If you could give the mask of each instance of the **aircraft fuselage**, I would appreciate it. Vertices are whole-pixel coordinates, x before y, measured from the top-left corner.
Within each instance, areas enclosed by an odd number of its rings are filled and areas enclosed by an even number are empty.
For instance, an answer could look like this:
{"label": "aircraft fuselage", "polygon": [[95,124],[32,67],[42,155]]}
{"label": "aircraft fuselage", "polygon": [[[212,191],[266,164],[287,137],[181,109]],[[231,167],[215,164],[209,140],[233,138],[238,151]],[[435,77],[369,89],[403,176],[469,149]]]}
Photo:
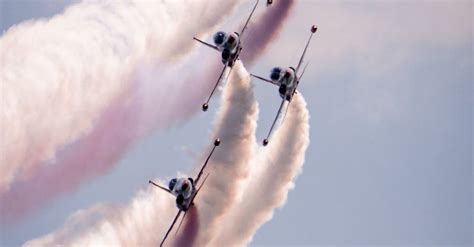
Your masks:
{"label": "aircraft fuselage", "polygon": [[196,190],[193,179],[191,178],[186,178],[182,177],[184,178],[175,178],[169,181],[169,188],[172,194],[176,196],[176,206],[181,210],[186,211],[189,207],[191,203],[192,198]]}
{"label": "aircraft fuselage", "polygon": [[291,67],[287,68],[274,67],[271,72],[270,77],[273,82],[279,86],[279,93],[282,98],[290,102],[296,90],[299,80],[295,73],[295,69]]}
{"label": "aircraft fuselage", "polygon": [[236,32],[232,33],[226,33],[222,31],[214,33],[214,42],[216,46],[221,52],[222,63],[227,66],[232,67],[237,59],[239,58],[240,53],[242,49],[239,33]]}

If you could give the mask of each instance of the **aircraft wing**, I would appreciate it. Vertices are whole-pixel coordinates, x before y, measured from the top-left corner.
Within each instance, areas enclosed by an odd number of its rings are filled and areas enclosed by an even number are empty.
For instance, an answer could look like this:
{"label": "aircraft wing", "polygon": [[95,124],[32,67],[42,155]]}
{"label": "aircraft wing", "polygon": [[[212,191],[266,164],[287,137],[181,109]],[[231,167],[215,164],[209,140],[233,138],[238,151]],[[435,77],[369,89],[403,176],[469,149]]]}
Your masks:
{"label": "aircraft wing", "polygon": [[304,74],[306,69],[309,64],[308,62],[303,69],[303,70],[301,74],[298,78],[298,83],[300,81]]}
{"label": "aircraft wing", "polygon": [[[216,82],[214,87],[209,96],[207,100],[202,106],[203,111],[207,111],[209,102],[213,95],[222,78],[223,75],[227,67],[225,64]],[[231,68],[232,70],[232,67]],[[229,73],[230,75],[230,72]]]}
{"label": "aircraft wing", "polygon": [[162,247],[169,234],[174,226],[177,220],[183,211],[181,210],[180,209],[173,221],[170,227],[165,235],[165,236],[160,244],[160,247]]}
{"label": "aircraft wing", "polygon": [[263,144],[265,147],[268,144],[270,136],[271,136],[272,132],[277,121],[281,113],[281,111],[286,100],[283,98],[279,108],[276,116],[269,131],[266,139],[264,139]]}
{"label": "aircraft wing", "polygon": [[197,177],[194,181],[194,185],[195,184],[197,185],[199,180],[201,177],[203,173],[203,171],[207,165],[209,161],[209,160],[213,153],[216,147],[220,144],[220,140],[217,138],[214,143],[214,146],[206,160],[199,172]]}
{"label": "aircraft wing", "polygon": [[173,195],[174,195],[169,189],[162,186],[153,182],[154,181],[149,180],[149,184],[150,183],[163,190]]}
{"label": "aircraft wing", "polygon": [[[265,147],[268,143],[274,127],[275,127],[276,122],[280,116],[282,107],[285,103],[285,99],[283,99],[280,105],[280,108],[278,108],[278,112],[274,120],[273,121],[272,127],[271,127],[266,139],[264,141],[263,139],[263,144]],[[305,71],[308,66],[309,63],[308,63],[304,66],[303,71],[298,79],[297,83],[292,95],[291,94],[291,99],[292,99],[295,94],[299,92],[298,91],[295,91],[299,84],[299,79],[300,81],[303,76]],[[291,100],[288,102],[288,105],[286,107],[285,115],[283,115],[283,119],[282,122],[285,121],[286,115],[288,113],[288,109],[290,109]]]}
{"label": "aircraft wing", "polygon": [[276,83],[263,77],[257,75],[251,74],[250,74],[251,76],[261,80],[272,84],[277,86],[281,86]]}
{"label": "aircraft wing", "polygon": [[304,57],[306,53],[308,47],[310,43],[312,37],[314,33],[315,32],[311,32],[311,34],[309,38],[302,54],[299,61],[295,71],[296,73],[296,75],[299,70],[303,62]]}
{"label": "aircraft wing", "polygon": [[202,183],[196,191],[192,197],[190,203],[191,205],[193,202],[193,201],[197,195],[200,190],[203,186],[207,179],[209,175],[209,172],[204,179]]}
{"label": "aircraft wing", "polygon": [[243,37],[243,34],[246,29],[249,22],[258,4],[259,0],[257,0],[254,7],[247,20],[246,21],[246,22],[240,33],[240,37]]}
{"label": "aircraft wing", "polygon": [[219,51],[218,47],[214,45],[210,44],[195,37],[193,37],[194,40],[198,41],[198,42],[207,46],[218,51]]}
{"label": "aircraft wing", "polygon": [[294,90],[292,94],[292,98],[297,92],[297,88],[299,85],[299,83],[304,74],[307,67],[309,63],[307,63],[303,69],[302,73],[301,74],[297,79],[297,82]]}

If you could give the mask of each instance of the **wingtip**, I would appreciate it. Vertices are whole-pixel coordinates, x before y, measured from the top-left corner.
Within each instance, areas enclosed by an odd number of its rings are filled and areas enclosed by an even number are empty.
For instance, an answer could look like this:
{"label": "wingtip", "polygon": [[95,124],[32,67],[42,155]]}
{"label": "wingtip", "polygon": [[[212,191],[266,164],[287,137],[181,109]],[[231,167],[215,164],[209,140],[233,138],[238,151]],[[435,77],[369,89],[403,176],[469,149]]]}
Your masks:
{"label": "wingtip", "polygon": [[208,104],[206,103],[205,102],[202,106],[202,110],[205,111],[207,111],[208,107]]}

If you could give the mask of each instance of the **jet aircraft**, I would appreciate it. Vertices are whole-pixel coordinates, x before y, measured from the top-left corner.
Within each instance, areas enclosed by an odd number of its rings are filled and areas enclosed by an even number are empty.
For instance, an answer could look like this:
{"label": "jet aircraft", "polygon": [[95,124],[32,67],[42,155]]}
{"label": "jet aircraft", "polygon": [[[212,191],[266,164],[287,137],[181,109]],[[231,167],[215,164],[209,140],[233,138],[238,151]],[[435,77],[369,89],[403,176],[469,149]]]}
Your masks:
{"label": "jet aircraft", "polygon": [[[296,68],[290,67],[286,68],[276,67],[272,69],[270,75],[270,79],[265,78],[254,74],[251,74],[252,77],[259,79],[266,82],[270,83],[279,87],[279,93],[282,99],[279,109],[266,138],[264,139],[263,144],[264,146],[268,145],[270,136],[271,136],[274,127],[282,111],[283,106],[287,100],[288,104],[286,110],[288,110],[290,104],[293,97],[297,92],[297,88],[302,77],[305,71],[307,64],[304,66],[302,73],[298,76],[299,71],[303,62],[304,57],[313,35],[317,30],[317,26],[313,25],[311,28],[311,33],[300,59]],[[286,111],[285,114],[286,117]]]}
{"label": "jet aircraft", "polygon": [[221,53],[222,62],[224,66],[215,85],[210,94],[207,100],[202,106],[203,111],[207,111],[209,102],[223,75],[227,67],[231,69],[239,57],[242,47],[241,37],[246,29],[249,22],[258,4],[259,0],[257,0],[247,20],[240,33],[236,32],[231,33],[227,33],[222,31],[216,32],[213,37],[214,45],[201,40],[195,37],[193,39]]}
{"label": "jet aircraft", "polygon": [[194,205],[193,201],[209,176],[209,173],[205,176],[203,181],[199,187],[197,188],[198,183],[203,174],[203,172],[209,161],[216,147],[220,145],[220,141],[218,137],[214,142],[214,146],[206,160],[195,179],[188,177],[174,178],[170,180],[167,188],[156,183],[150,180],[149,179],[149,183],[167,192],[176,197],[176,205],[179,210],[170,227],[166,233],[160,245],[162,247],[165,241],[183,211],[184,214],[178,227],[178,231],[185,217],[188,210]]}

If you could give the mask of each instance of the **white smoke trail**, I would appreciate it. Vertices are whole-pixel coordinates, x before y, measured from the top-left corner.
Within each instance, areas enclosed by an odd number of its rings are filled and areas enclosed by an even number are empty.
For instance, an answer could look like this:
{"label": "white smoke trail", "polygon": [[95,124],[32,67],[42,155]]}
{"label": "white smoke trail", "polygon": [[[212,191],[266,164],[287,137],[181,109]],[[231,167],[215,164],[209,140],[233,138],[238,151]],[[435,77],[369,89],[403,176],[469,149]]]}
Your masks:
{"label": "white smoke trail", "polygon": [[202,192],[201,198],[204,203],[199,212],[200,216],[200,223],[198,245],[205,245],[210,239],[219,226],[221,217],[226,213],[228,206],[234,203],[237,198],[241,183],[247,178],[249,170],[248,165],[254,154],[256,147],[256,139],[255,135],[258,112],[258,107],[254,97],[252,85],[250,83],[250,76],[239,60],[235,65],[222,99],[222,106],[217,116],[217,127],[214,135],[221,138],[223,142],[218,151],[213,158],[212,170],[210,170],[211,176],[206,184],[206,190]]}
{"label": "white smoke trail", "polygon": [[309,116],[305,101],[301,94],[296,94],[291,104],[287,118],[281,127],[276,131],[273,139],[269,146],[261,149],[261,154],[254,159],[251,165],[252,168],[251,175],[241,193],[240,201],[232,205],[231,209],[224,219],[227,224],[222,224],[220,230],[210,245],[213,246],[222,246],[235,245],[239,246],[248,244],[259,227],[271,219],[273,212],[276,208],[284,205],[289,191],[294,186],[293,181],[300,172],[304,162],[306,150],[309,144]]}
{"label": "white smoke trail", "polygon": [[146,190],[140,191],[130,204],[122,207],[114,205],[98,205],[86,210],[81,210],[72,215],[66,222],[62,229],[26,243],[25,246],[46,246],[61,245],[84,246],[94,245],[95,246],[155,246],[160,242],[162,237],[161,233],[165,232],[176,212],[174,204],[174,199],[167,194],[150,187]]}
{"label": "white smoke trail", "polygon": [[58,149],[91,131],[96,120],[112,102],[126,93],[132,82],[130,78],[142,61],[163,61],[180,58],[190,50],[193,44],[190,37],[208,31],[222,20],[238,4],[234,1],[219,2],[215,1],[200,2],[194,1],[133,1],[121,2],[105,0],[103,1],[85,1],[68,8],[65,12],[50,19],[26,22],[10,28],[0,39],[1,60],[1,111],[0,118],[2,138],[0,145],[0,170],[2,174],[0,181],[0,193],[8,191],[13,180],[23,180],[29,178],[47,160],[53,160]]}
{"label": "white smoke trail", "polygon": [[[229,84],[224,91],[222,105],[218,114],[216,131],[214,135],[220,137],[222,142],[209,164],[206,171],[210,173],[210,176],[195,202],[199,216],[199,243],[205,244],[211,229],[217,227],[218,219],[225,211],[225,207],[235,201],[240,183],[248,174],[247,169],[256,144],[255,135],[257,112],[257,106],[250,83],[250,78],[240,62],[237,62],[230,76]],[[167,194],[155,189],[148,189],[139,193],[132,203],[122,208],[101,205],[85,211],[81,211],[70,218],[62,229],[38,239],[27,242],[25,246],[42,246],[63,244],[80,246],[93,244],[98,245],[146,246],[157,245],[160,241],[177,211],[174,205],[174,199]],[[96,216],[105,214],[103,219],[97,222],[91,222]],[[174,236],[170,235],[169,243],[175,241]],[[185,229],[189,220],[182,225]]]}

